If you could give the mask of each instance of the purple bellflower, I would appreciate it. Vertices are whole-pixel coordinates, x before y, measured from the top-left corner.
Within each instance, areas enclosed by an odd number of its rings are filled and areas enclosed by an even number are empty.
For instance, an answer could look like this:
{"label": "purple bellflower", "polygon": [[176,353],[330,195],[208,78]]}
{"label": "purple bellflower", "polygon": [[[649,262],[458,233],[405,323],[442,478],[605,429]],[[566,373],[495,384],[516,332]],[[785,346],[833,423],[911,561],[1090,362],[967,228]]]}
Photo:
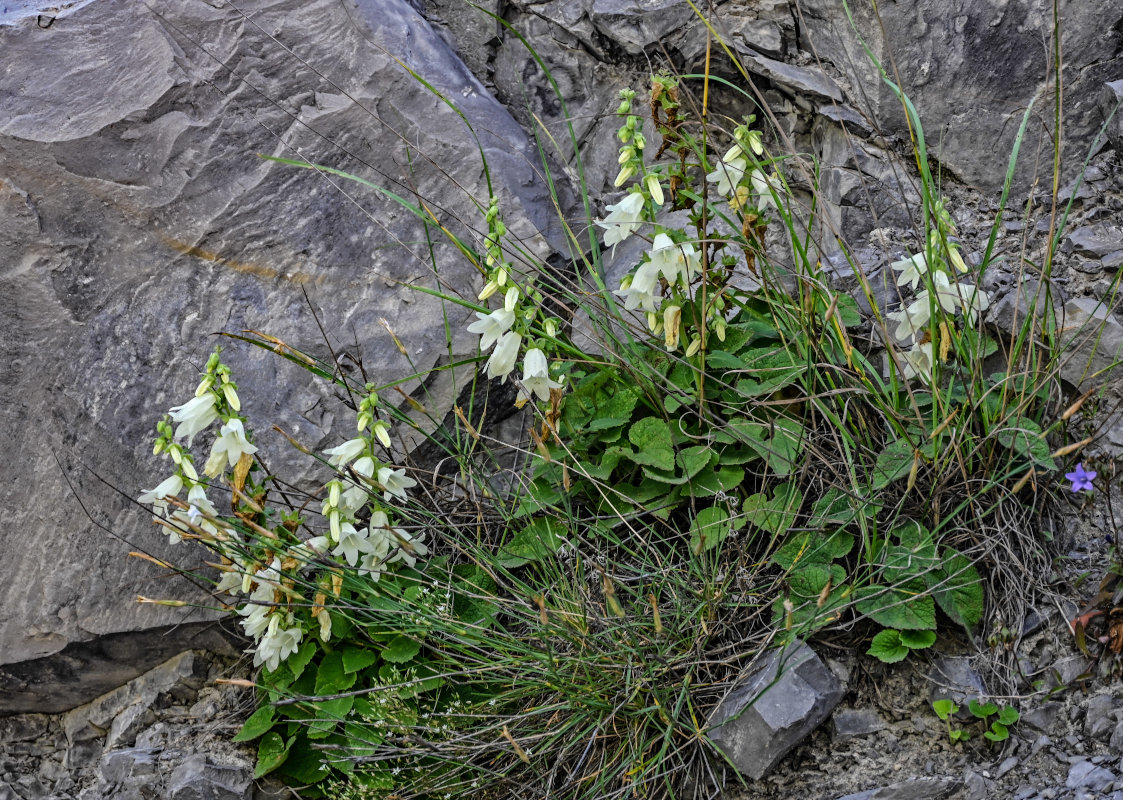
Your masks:
{"label": "purple bellflower", "polygon": [[1076,492],[1093,490],[1092,480],[1098,475],[1095,471],[1086,471],[1083,467],[1082,463],[1078,463],[1075,468],[1075,472],[1066,473],[1065,477],[1073,483],[1072,491]]}

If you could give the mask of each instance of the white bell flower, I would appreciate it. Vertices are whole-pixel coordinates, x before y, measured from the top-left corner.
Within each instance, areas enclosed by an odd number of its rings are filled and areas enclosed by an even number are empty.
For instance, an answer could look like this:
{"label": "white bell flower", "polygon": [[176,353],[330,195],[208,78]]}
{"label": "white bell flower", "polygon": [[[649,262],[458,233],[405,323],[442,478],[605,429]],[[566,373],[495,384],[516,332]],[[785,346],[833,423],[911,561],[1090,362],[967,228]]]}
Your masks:
{"label": "white bell flower", "polygon": [[975,285],[967,284],[956,284],[960,300],[960,305],[966,319],[971,326],[975,325],[980,313],[986,311],[990,306],[989,296]]}
{"label": "white bell flower", "polygon": [[275,615],[270,622],[268,630],[255,649],[254,666],[260,666],[264,664],[267,670],[272,671],[277,669],[282,661],[297,651],[302,637],[302,630],[297,627],[283,629],[279,627],[280,617]]}
{"label": "white bell flower", "polygon": [[[936,292],[937,301],[944,312],[951,314],[955,312],[961,300],[958,290],[951,284],[946,273],[937,269],[932,275],[932,282]],[[931,293],[926,289],[916,295],[916,302],[929,303]]]}
{"label": "white bell flower", "polygon": [[604,229],[603,242],[606,247],[612,247],[614,253],[615,245],[623,241],[640,227],[643,221],[642,216],[645,200],[641,193],[635,192],[629,194],[618,203],[605,206],[610,213],[602,220],[597,220],[596,224]]}
{"label": "white bell flower", "polygon": [[509,331],[503,335],[487,363],[486,368],[487,377],[491,379],[497,377],[505,380],[514,368],[521,342],[521,336],[513,331]]}
{"label": "white bell flower", "polygon": [[245,617],[241,623],[246,635],[254,639],[259,639],[269,626],[272,607],[253,603],[247,603],[238,610],[239,614]]}
{"label": "white bell flower", "polygon": [[760,169],[754,169],[751,176],[751,183],[753,191],[758,196],[757,206],[760,211],[770,207],[777,208],[775,196],[783,192],[783,185],[775,174],[767,175]]}
{"label": "white bell flower", "polygon": [[[349,488],[342,492],[337,507],[343,512],[349,515],[355,515],[368,500],[370,495],[370,490],[365,483],[348,480]],[[351,470],[361,477],[369,478],[373,476],[375,461],[369,457],[362,457],[352,465]]]}
{"label": "white bell flower", "polygon": [[236,465],[243,454],[252,454],[257,452],[257,447],[249,443],[245,433],[242,421],[237,418],[232,418],[220,428],[220,434],[213,444],[211,453],[204,467],[204,473],[211,477],[216,477],[228,466],[232,468]]}
{"label": "white bell flower", "polygon": [[640,309],[647,313],[654,313],[661,303],[661,298],[655,294],[660,272],[659,264],[652,261],[644,261],[627,283],[612,293],[625,299],[625,306],[626,310]]}
{"label": "white bell flower", "polygon": [[183,479],[176,474],[164,480],[153,489],[147,490],[137,498],[140,503],[161,506],[165,512],[167,507],[166,498],[177,496],[183,487]]}
{"label": "white bell flower", "polygon": [[548,361],[543,351],[537,348],[529,349],[524,358],[524,374],[522,380],[522,386],[516,399],[517,406],[527,402],[532,394],[536,396],[543,402],[549,401],[551,389],[561,388],[562,384],[550,378]]}
{"label": "white bell flower", "polygon": [[504,307],[488,314],[476,312],[478,320],[467,327],[468,332],[481,335],[480,350],[486,351],[505,333],[510,330],[515,321],[515,314]]}
{"label": "white bell flower", "polygon": [[218,412],[215,406],[216,397],[212,392],[208,392],[195,398],[182,405],[171,408],[169,413],[174,421],[179,423],[174,433],[176,439],[186,437],[189,447],[192,441],[193,436],[207,427],[218,418]]}
{"label": "white bell flower", "polygon": [[903,356],[903,371],[905,380],[910,380],[917,377],[921,377],[927,381],[931,380],[933,364],[933,348],[931,342],[917,344]]}
{"label": "white bell flower", "polygon": [[730,196],[743,179],[747,168],[747,161],[743,158],[735,158],[731,160],[720,162],[715,170],[706,176],[707,181],[716,183],[716,191],[725,196]]}
{"label": "white bell flower", "polygon": [[368,552],[370,545],[367,538],[367,529],[359,531],[350,523],[343,523],[340,529],[339,544],[332,552],[333,557],[341,557],[349,566],[354,567],[359,562],[360,554]]}
{"label": "white bell flower", "polygon": [[406,490],[417,485],[417,481],[405,475],[405,469],[394,470],[388,467],[383,467],[378,470],[377,482],[384,488],[384,499],[388,501],[392,495],[404,501],[408,499]]}
{"label": "white bell flower", "polygon": [[364,452],[367,446],[367,441],[362,438],[357,438],[348,441],[343,444],[333,448],[323,451],[325,455],[330,456],[328,464],[337,467],[341,469]]}
{"label": "white bell flower", "polygon": [[399,551],[389,560],[393,562],[401,561],[411,567],[415,565],[417,557],[425,556],[429,551],[423,543],[424,531],[414,536],[404,529],[396,528],[390,530],[395,539]]}
{"label": "white bell flower", "polygon": [[904,341],[916,336],[928,324],[930,317],[930,307],[926,299],[922,300],[916,300],[905,309],[887,314],[886,318],[899,324],[895,332],[896,339]]}
{"label": "white bell flower", "polygon": [[918,253],[905,259],[891,263],[890,268],[901,273],[897,284],[914,289],[927,271],[926,259],[924,253]]}

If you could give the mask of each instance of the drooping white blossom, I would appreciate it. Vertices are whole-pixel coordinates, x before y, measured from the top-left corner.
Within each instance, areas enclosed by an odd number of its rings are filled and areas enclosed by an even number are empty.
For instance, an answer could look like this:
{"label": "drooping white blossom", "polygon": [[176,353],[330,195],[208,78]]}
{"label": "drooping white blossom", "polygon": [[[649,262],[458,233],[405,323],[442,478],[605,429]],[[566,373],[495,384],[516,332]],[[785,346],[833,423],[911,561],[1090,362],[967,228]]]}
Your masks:
{"label": "drooping white blossom", "polygon": [[235,417],[226,422],[220,429],[220,434],[214,442],[210,456],[205,464],[204,473],[211,477],[217,477],[227,466],[232,467],[236,465],[243,454],[253,454],[257,452],[257,447],[249,443],[245,433],[242,421]]}
{"label": "drooping white blossom", "polygon": [[480,350],[486,351],[504,334],[511,328],[515,320],[515,314],[505,308],[500,308],[488,314],[476,312],[478,320],[467,327],[468,332],[481,335]]}
{"label": "drooping white blossom", "polygon": [[618,203],[605,206],[610,213],[602,220],[598,220],[596,224],[604,229],[603,241],[605,246],[615,249],[615,245],[623,241],[638,229],[643,222],[642,215],[645,199],[641,193],[635,192],[629,194]]}
{"label": "drooping white blossom", "polygon": [[388,467],[383,467],[378,470],[377,480],[384,490],[384,499],[388,501],[392,495],[403,501],[408,499],[406,490],[417,485],[417,481],[406,476],[404,469],[394,470]]}
{"label": "drooping white blossom", "polygon": [[743,158],[735,158],[729,161],[723,161],[718,164],[715,170],[705,176],[707,181],[716,183],[716,189],[721,195],[730,196],[743,179],[747,168],[747,161]]}
{"label": "drooping white blossom", "polygon": [[489,379],[497,377],[504,379],[509,375],[514,368],[521,342],[521,336],[513,331],[509,331],[503,335],[487,363],[486,372]]}
{"label": "drooping white blossom", "polygon": [[210,391],[170,410],[171,419],[178,423],[173,436],[177,439],[186,438],[190,447],[194,435],[206,428],[218,418],[218,411],[216,407],[216,396]]}
{"label": "drooping white blossom", "polygon": [[537,348],[529,349],[524,358],[524,374],[522,380],[522,387],[519,392],[515,404],[520,405],[528,401],[531,395],[537,396],[543,402],[549,401],[551,389],[561,388],[562,384],[552,379],[549,374],[549,364],[543,351]]}

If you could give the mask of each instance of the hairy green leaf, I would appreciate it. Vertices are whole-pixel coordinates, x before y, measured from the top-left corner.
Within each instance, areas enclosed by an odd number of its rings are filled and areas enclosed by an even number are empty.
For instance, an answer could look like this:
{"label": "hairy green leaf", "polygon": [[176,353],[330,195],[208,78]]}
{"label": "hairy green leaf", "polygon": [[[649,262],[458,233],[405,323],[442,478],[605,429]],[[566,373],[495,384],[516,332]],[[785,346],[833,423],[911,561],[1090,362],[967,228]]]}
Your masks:
{"label": "hairy green leaf", "polygon": [[908,656],[910,648],[903,643],[900,632],[892,629],[885,629],[878,633],[873,639],[867,653],[877,658],[884,663],[898,663]]}
{"label": "hairy green leaf", "polygon": [[901,630],[932,630],[936,628],[935,604],[930,596],[923,594],[923,584],[912,584],[902,587],[869,586],[858,590],[859,599],[856,605],[858,611],[884,626]]}

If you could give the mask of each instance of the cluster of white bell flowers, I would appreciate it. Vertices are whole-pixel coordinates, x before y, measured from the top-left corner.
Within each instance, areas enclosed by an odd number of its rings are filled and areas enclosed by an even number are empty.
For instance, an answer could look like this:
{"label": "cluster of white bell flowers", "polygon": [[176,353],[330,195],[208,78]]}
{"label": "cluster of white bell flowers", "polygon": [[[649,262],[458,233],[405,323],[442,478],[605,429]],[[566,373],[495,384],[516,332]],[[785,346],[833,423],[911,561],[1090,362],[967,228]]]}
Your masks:
{"label": "cluster of white bell flowers", "polygon": [[485,368],[488,379],[497,378],[504,382],[515,370],[521,354],[523,364],[522,377],[516,403],[520,408],[533,397],[544,402],[549,401],[551,390],[560,390],[563,385],[562,380],[551,377],[551,370],[557,366],[551,364],[546,354],[560,327],[555,319],[540,320],[542,297],[532,284],[518,285],[516,273],[504,250],[504,242],[508,229],[500,217],[497,198],[492,197],[485,217],[489,230],[485,243],[483,265],[488,278],[477,299],[484,301],[501,293],[503,306],[490,312],[476,312],[477,320],[466,326],[469,332],[480,336],[480,351],[491,351]]}
{"label": "cluster of white bell flowers", "polygon": [[914,291],[913,300],[897,311],[888,313],[893,337],[899,342],[912,345],[902,356],[901,367],[905,380],[919,379],[931,384],[935,362],[946,359],[950,343],[948,325],[959,313],[967,325],[973,328],[990,305],[989,295],[976,285],[958,279],[950,272],[965,273],[969,270],[951,236],[956,232],[950,216],[939,201],[933,217],[937,225],[929,236],[929,252],[933,254],[931,262],[923,251],[892,263],[891,268],[898,274],[898,286]]}
{"label": "cluster of white bell flowers", "polygon": [[[693,321],[684,319],[682,312],[687,303],[696,300],[701,286],[702,255],[694,243],[710,236],[701,230],[690,236],[686,231],[659,225],[656,219],[666,200],[663,183],[668,166],[645,163],[641,120],[631,114],[618,134],[622,142],[620,161],[624,166],[617,180],[617,186],[634,177],[636,181],[624,198],[606,207],[608,214],[596,223],[603,229],[603,245],[612,248],[646,226],[652,231],[651,247],[645,251],[642,261],[621,282],[614,294],[623,299],[625,310],[643,312],[652,335],[662,335],[668,352],[682,347],[687,358],[695,355],[701,348],[702,338]],[[776,209],[785,187],[776,172],[765,172],[760,159],[765,156],[761,132],[750,128],[751,119],[735,129],[733,145],[706,178],[737,212],[761,216],[770,208]],[[725,337],[727,304],[720,285],[709,285],[704,313],[706,326],[723,342]],[[627,114],[635,92],[625,92],[619,111]]]}
{"label": "cluster of white bell flowers", "polygon": [[[170,410],[169,417],[158,423],[155,454],[163,453],[173,461],[174,474],[140,496],[137,501],[151,505],[157,520],[167,529],[173,544],[186,539],[198,540],[220,555],[222,576],[214,591],[241,597],[236,604],[243,629],[254,641],[254,664],[273,670],[298,650],[306,628],[293,609],[309,607],[308,603],[292,604],[300,599],[295,572],[320,569],[320,585],[340,587],[339,572],[344,566],[375,582],[396,564],[411,566],[428,553],[424,533],[413,533],[396,524],[394,503],[405,502],[416,481],[376,456],[376,443],[388,450],[391,445],[388,422],[377,418],[378,396],[368,385],[357,410],[358,437],[323,452],[338,475],[325,486],[326,497],[321,505],[328,531],[297,544],[285,542],[276,532],[248,522],[236,507],[257,447],[250,442],[235,385],[216,348],[192,400]],[[200,479],[189,450],[196,435],[221,422],[203,470],[210,483]],[[224,476],[235,491],[235,515],[222,518],[205,492]],[[331,618],[321,591],[310,606],[323,642],[331,638]],[[257,537],[239,531],[256,531]]]}

